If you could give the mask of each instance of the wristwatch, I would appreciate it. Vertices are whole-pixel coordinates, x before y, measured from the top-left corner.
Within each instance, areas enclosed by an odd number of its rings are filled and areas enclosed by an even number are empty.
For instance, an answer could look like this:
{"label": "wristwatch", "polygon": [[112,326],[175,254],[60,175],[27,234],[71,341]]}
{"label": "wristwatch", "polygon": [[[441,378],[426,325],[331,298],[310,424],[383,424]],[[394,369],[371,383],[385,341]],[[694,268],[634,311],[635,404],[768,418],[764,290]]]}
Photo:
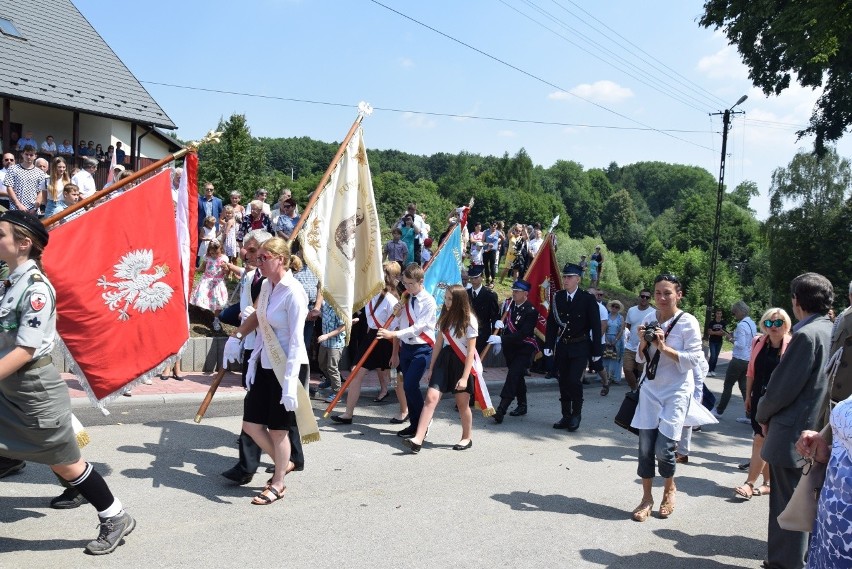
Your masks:
{"label": "wristwatch", "polygon": [[238,332],[235,333],[234,337],[239,340],[242,340],[244,336],[243,333],[238,331]]}

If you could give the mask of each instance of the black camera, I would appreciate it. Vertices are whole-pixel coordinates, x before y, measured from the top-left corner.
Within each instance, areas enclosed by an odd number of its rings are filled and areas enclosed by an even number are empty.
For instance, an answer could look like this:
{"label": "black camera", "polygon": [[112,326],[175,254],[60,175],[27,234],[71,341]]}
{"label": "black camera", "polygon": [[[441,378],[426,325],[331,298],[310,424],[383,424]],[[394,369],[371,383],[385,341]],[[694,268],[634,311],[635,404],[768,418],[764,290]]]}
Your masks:
{"label": "black camera", "polygon": [[651,321],[645,325],[643,335],[644,339],[646,343],[653,343],[656,338],[656,332],[662,328],[657,321]]}

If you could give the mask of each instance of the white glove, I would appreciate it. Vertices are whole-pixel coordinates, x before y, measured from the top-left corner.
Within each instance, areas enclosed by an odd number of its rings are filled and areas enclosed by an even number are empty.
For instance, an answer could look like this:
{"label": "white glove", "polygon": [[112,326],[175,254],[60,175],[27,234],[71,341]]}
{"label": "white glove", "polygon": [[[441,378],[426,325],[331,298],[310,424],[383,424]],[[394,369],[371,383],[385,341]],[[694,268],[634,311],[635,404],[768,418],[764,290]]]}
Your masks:
{"label": "white glove", "polygon": [[553,351],[549,349],[545,349],[544,348],[543,353],[545,357],[550,357],[553,355]]}
{"label": "white glove", "polygon": [[239,363],[242,359],[241,341],[235,337],[229,337],[223,349],[223,367],[227,367],[230,362]]}
{"label": "white glove", "polygon": [[282,394],[282,399],[281,397],[280,403],[284,406],[287,411],[295,411],[297,408],[297,401],[296,397],[288,394]]}
{"label": "white glove", "polygon": [[245,320],[247,318],[252,314],[256,312],[256,311],[254,307],[250,305],[247,305],[242,311],[240,315],[241,320]]}
{"label": "white glove", "polygon": [[493,354],[498,355],[501,353],[502,349],[502,345],[500,344],[495,344],[492,346],[492,350]]}
{"label": "white glove", "polygon": [[499,320],[495,322],[493,327],[496,329],[503,329],[505,325],[504,324],[502,320]]}
{"label": "white glove", "polygon": [[254,382],[256,374],[256,360],[250,360],[247,368],[246,375],[246,390],[250,390]]}
{"label": "white glove", "polygon": [[487,344],[494,345],[500,345],[502,344],[502,340],[500,336],[496,335],[490,335],[487,341]]}
{"label": "white glove", "polygon": [[596,356],[598,357],[592,357],[592,362],[596,362],[600,360],[601,358],[601,356]]}

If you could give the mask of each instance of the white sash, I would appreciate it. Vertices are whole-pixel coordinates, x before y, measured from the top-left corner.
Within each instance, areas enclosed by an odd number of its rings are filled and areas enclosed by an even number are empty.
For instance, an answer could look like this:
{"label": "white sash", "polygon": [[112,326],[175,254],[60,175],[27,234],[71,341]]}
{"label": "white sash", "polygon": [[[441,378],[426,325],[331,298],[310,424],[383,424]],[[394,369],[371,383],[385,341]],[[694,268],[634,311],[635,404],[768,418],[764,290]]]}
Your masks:
{"label": "white sash", "polygon": [[[256,312],[258,319],[258,329],[264,340],[264,347],[276,377],[284,393],[288,392],[284,379],[287,357],[271,327],[266,316],[272,284],[267,278],[262,285],[257,301],[258,305]],[[301,381],[297,381],[297,406],[295,412],[296,421],[302,442],[306,444],[320,440],[319,430],[309,397]],[[301,333],[301,331],[294,331],[294,333]],[[259,359],[257,365],[261,365]]]}

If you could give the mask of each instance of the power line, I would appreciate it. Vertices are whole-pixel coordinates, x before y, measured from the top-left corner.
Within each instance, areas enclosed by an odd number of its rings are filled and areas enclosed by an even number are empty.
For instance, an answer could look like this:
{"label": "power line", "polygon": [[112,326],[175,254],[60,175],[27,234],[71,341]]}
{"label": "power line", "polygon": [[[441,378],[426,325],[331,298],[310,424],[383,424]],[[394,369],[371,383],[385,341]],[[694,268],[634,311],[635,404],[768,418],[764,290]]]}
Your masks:
{"label": "power line", "polygon": [[712,149],[653,127],[607,107],[571,92],[560,86],[484,51],[418,20],[384,4],[376,0],[369,0],[375,4],[435,33],[469,49],[483,56],[548,86],[570,95],[596,107],[647,129],[691,145],[708,150]]}
{"label": "power line", "polygon": [[[708,131],[702,130],[676,129],[661,129],[649,127],[638,127],[573,123],[504,117],[485,116],[402,109],[397,108],[374,106],[374,110],[405,114],[412,114],[459,119],[464,119],[537,125],[601,129],[639,131],[670,132],[689,134],[703,134]],[[352,104],[313,100],[226,90],[142,80],[141,83],[166,87],[219,94],[274,100],[336,107],[353,108]]]}

